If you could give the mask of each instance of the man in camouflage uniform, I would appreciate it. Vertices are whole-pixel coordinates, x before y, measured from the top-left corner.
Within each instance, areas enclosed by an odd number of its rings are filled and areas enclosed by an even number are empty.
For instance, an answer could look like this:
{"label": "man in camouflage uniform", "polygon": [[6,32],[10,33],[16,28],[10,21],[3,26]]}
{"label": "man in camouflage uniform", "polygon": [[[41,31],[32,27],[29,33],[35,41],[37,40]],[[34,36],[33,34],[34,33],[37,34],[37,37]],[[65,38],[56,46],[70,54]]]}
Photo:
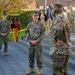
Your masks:
{"label": "man in camouflage uniform", "polygon": [[6,17],[6,15],[1,16],[3,17],[3,20],[0,21],[0,51],[2,47],[2,41],[4,41],[4,46],[5,44],[4,51],[5,56],[7,56],[8,49],[7,51],[8,47],[8,35],[10,30],[10,26],[11,26],[9,21],[6,20],[7,15]]}
{"label": "man in camouflage uniform", "polygon": [[67,16],[70,22],[71,26],[71,31],[70,29],[71,33],[75,34],[74,33],[75,29],[74,19],[75,21],[75,11],[73,10],[73,6],[70,6],[70,10],[68,11]]}
{"label": "man in camouflage uniform", "polygon": [[70,25],[68,20],[64,15],[62,12],[63,8],[63,5],[60,3],[56,2],[54,5],[55,11],[54,9],[55,18],[53,20],[52,26],[50,32],[50,46],[51,44],[50,51],[51,59],[52,71],[53,75],[68,75],[68,62],[71,52],[72,45],[70,41]]}
{"label": "man in camouflage uniform", "polygon": [[29,51],[29,62],[30,70],[26,73],[27,75],[30,74],[34,73],[34,58],[36,53],[37,64],[38,70],[38,75],[41,75],[42,73],[42,42],[44,38],[45,33],[45,29],[43,24],[40,22],[38,20],[39,17],[37,13],[34,13],[32,17],[33,17],[33,21],[32,22],[28,24],[27,29],[27,34],[26,32],[27,36],[26,34],[27,38],[27,39],[29,43],[29,47],[28,45]]}

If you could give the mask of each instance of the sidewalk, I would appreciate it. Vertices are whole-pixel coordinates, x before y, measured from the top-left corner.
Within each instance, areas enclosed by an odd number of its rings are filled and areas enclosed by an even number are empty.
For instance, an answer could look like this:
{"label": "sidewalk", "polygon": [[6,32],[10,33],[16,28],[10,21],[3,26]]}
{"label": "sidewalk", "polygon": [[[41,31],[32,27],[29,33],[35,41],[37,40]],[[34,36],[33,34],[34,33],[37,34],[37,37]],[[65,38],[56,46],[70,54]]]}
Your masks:
{"label": "sidewalk", "polygon": [[[28,71],[29,67],[28,63],[29,65],[28,60],[28,54],[26,54],[26,53],[15,46],[15,48],[10,42],[9,47],[9,51],[8,56],[4,56],[3,51],[3,49],[1,50],[0,55],[0,75],[26,75],[26,71]],[[51,75],[51,71],[50,67],[44,64],[43,65],[43,75]],[[31,75],[37,75],[37,68],[35,64],[35,73]]]}

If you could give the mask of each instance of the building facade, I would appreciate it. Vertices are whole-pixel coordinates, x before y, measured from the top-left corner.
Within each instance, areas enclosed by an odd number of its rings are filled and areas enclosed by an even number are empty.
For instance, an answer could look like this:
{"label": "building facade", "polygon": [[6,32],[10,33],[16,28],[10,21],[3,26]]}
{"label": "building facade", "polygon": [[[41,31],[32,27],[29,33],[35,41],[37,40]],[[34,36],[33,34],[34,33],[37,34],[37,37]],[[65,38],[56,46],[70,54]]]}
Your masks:
{"label": "building facade", "polygon": [[[47,5],[53,4],[55,2],[61,2],[65,7],[69,7],[70,5],[74,5],[75,7],[75,0],[46,0],[47,1]],[[45,6],[45,0],[37,0],[36,1],[37,6]]]}

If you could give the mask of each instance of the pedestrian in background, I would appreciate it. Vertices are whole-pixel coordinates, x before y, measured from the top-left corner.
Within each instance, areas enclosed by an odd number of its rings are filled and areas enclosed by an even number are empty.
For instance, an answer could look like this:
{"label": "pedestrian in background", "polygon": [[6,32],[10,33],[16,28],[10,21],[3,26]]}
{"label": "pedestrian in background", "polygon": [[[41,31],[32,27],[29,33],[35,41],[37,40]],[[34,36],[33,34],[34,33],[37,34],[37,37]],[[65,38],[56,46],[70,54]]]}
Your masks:
{"label": "pedestrian in background", "polygon": [[70,6],[70,10],[68,11],[67,16],[70,22],[71,26],[70,32],[73,34],[74,34],[75,29],[75,25],[74,21],[75,19],[75,11],[73,10],[73,6]]}
{"label": "pedestrian in background", "polygon": [[52,8],[50,4],[49,7],[47,10],[47,20],[50,18],[52,21],[52,14],[51,16]]}
{"label": "pedestrian in background", "polygon": [[32,17],[33,19],[33,21],[28,24],[27,27],[27,33],[26,34],[29,45],[28,44],[29,54],[29,66],[30,68],[28,72],[26,72],[26,75],[28,75],[34,73],[34,61],[35,63],[34,59],[35,55],[36,55],[37,64],[38,70],[38,75],[41,75],[42,73],[42,44],[44,37],[45,33],[45,29],[43,24],[38,20],[39,16],[37,13],[38,12],[35,12]]}
{"label": "pedestrian in background", "polygon": [[10,31],[11,25],[9,21],[5,19],[8,17],[4,14],[5,15],[2,15],[3,20],[0,21],[0,51],[2,47],[2,42],[4,42],[4,55],[7,56],[8,52],[8,36]]}
{"label": "pedestrian in background", "polygon": [[71,54],[72,46],[70,39],[70,24],[67,18],[64,16],[63,11],[63,5],[61,3],[57,2],[55,3],[54,4],[54,16],[56,17],[54,17],[50,32],[50,46],[51,44],[50,51],[51,59],[52,71],[52,75],[68,75],[68,64],[69,58]]}
{"label": "pedestrian in background", "polygon": [[47,15],[43,12],[45,11],[41,10],[39,16],[39,20],[43,23],[44,27],[46,27]]}
{"label": "pedestrian in background", "polygon": [[18,32],[20,29],[20,22],[17,16],[14,16],[11,21],[11,30],[12,28],[14,42],[17,42],[18,40]]}
{"label": "pedestrian in background", "polygon": [[63,8],[63,13],[66,18],[67,18],[67,9]]}

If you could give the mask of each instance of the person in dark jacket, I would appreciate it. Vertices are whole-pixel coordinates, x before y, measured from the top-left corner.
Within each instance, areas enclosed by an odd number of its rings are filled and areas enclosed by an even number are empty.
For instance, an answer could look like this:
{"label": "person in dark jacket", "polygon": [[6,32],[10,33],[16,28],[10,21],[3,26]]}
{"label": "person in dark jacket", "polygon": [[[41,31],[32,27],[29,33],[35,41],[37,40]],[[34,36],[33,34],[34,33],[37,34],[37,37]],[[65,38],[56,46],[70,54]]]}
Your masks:
{"label": "person in dark jacket", "polygon": [[51,17],[52,8],[50,4],[49,7],[47,10],[47,20],[50,18],[52,21],[52,15]]}

